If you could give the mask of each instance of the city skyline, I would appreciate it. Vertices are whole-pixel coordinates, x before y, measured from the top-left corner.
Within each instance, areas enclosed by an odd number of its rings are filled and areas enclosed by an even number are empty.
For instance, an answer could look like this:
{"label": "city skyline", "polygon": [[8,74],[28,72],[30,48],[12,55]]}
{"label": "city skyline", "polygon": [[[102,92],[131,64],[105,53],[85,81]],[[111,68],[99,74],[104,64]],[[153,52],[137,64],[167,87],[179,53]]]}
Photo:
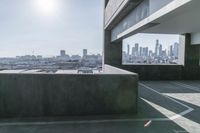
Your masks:
{"label": "city skyline", "polygon": [[179,43],[175,42],[173,43],[175,44],[169,45],[169,49],[163,49],[163,47],[161,43],[159,43],[159,40],[156,40],[155,46],[153,51],[151,48],[150,50],[148,46],[143,47],[142,45],[141,47],[139,43],[135,43],[135,44],[136,45],[132,46],[128,44],[124,45],[125,46],[127,47],[124,47],[123,52],[124,52],[128,55],[133,56],[141,56],[141,54],[145,52],[142,51],[146,51],[145,54],[146,52],[145,56],[149,56],[150,53],[157,55],[155,56],[159,56],[159,55],[163,53],[161,52],[166,52],[166,55],[171,56],[176,55],[174,56],[178,57],[178,52],[177,52],[179,48]]}
{"label": "city skyline", "polygon": [[174,40],[175,42],[172,44],[167,46],[169,47],[168,49],[164,49],[163,47],[163,43],[158,39],[156,39],[154,43],[151,44],[149,43],[152,47],[153,44],[155,46],[151,49],[147,46],[140,45],[139,43],[135,43],[134,46],[129,44],[124,44],[123,49],[123,55],[122,63],[125,64],[129,63],[132,64],[178,64],[179,56],[179,43],[178,43]]}
{"label": "city skyline", "polygon": [[[97,1],[85,0],[87,1],[77,0],[76,1],[70,0],[28,0],[1,0],[0,3],[0,52],[0,57],[13,57],[23,55],[32,54],[34,50],[34,54],[39,55],[50,57],[57,54],[60,49],[65,49],[67,54],[71,54],[75,53],[80,54],[82,53],[82,49],[87,48],[93,53],[102,53],[103,45],[103,6],[103,0]],[[45,5],[45,2],[49,2],[48,6]]]}
{"label": "city skyline", "polygon": [[[167,55],[171,55],[172,57],[173,50],[171,49],[175,49],[175,51],[178,51],[178,47],[179,43],[175,42],[173,43],[175,44],[169,45],[167,49],[163,49],[163,45],[158,41],[160,40],[156,40],[155,45],[153,49],[149,49],[149,47],[147,46],[142,46],[138,43],[133,44],[135,45],[125,44],[123,46],[123,52],[126,52],[127,55],[132,55],[136,56],[135,55],[134,53],[136,52],[140,52],[140,54],[143,50],[147,51],[148,54],[150,52],[155,54],[156,55],[157,55],[164,51],[164,53],[165,51]],[[176,55],[177,56],[178,56],[177,52]],[[150,54],[146,55],[147,56]]]}
{"label": "city skyline", "polygon": [[[84,54],[83,55],[83,50],[87,50],[88,51],[88,49],[81,49],[81,53],[80,54],[78,53],[73,53],[69,54],[65,52],[67,51],[64,49],[62,49],[58,51],[57,52],[55,55],[49,56],[44,56],[40,54],[35,54],[35,51],[33,51],[30,53],[18,55],[11,57],[5,56],[7,57],[0,57],[1,58],[15,58],[21,56],[28,56],[26,55],[31,56],[41,56],[45,58],[50,58],[55,57],[61,54],[61,52],[66,54],[65,55],[71,56],[76,55],[83,56]],[[87,51],[87,54],[92,55],[99,55],[97,54],[102,55],[102,53],[94,53],[90,51],[88,53]]]}
{"label": "city skyline", "polygon": [[78,70],[82,68],[92,69],[96,69],[100,70],[102,63],[102,55],[99,54],[95,55],[91,55],[89,54],[87,49],[83,49],[82,51],[82,55],[73,55],[71,56],[67,55],[65,50],[60,50],[59,54],[53,57],[46,58],[40,55],[31,55],[17,56],[13,58],[0,58],[0,70],[18,70],[22,69],[29,70],[34,70],[38,69],[47,71],[56,72],[56,71],[61,69],[64,70],[72,69],[74,70]]}
{"label": "city skyline", "polygon": [[159,40],[160,44],[162,44],[163,48],[164,49],[168,50],[170,45],[173,45],[175,43],[179,43],[179,35],[167,34],[151,34],[143,33],[139,33],[123,40],[123,51],[124,51],[128,52],[126,51],[127,47],[128,43],[131,47],[134,47],[135,43],[139,43],[140,45],[140,46],[144,47],[148,47],[149,49],[150,50],[155,51],[155,46],[156,40]]}

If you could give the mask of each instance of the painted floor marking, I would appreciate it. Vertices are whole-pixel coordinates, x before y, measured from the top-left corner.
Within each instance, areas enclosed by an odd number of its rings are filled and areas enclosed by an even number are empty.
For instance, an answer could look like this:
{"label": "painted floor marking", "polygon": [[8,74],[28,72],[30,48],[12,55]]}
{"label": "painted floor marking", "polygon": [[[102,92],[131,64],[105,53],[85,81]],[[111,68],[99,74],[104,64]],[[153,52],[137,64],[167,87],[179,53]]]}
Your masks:
{"label": "painted floor marking", "polygon": [[[194,109],[168,96],[164,95],[161,93],[146,85],[142,83],[139,83],[139,85],[145,87],[143,88],[149,89],[149,90],[162,96],[169,99],[174,102],[183,106],[187,108],[188,109],[184,111],[169,118],[139,118],[133,119],[135,118],[125,119],[116,119],[98,120],[91,120],[73,121],[62,121],[44,122],[14,122],[0,123],[0,126],[13,126],[36,125],[45,125],[68,124],[93,124],[100,123],[117,122],[129,122],[142,121],[140,122],[146,121],[150,121],[148,120],[155,121],[169,121],[174,120],[187,114],[194,110]],[[139,97],[142,99],[144,98]]]}
{"label": "painted floor marking", "polygon": [[178,82],[170,82],[172,83],[185,88],[195,91],[200,92],[200,89],[197,87],[192,86],[184,83]]}
{"label": "painted floor marking", "polygon": [[187,108],[188,109],[184,111],[169,118],[170,120],[174,120],[183,116],[193,111],[194,109],[176,100],[168,96],[161,93],[146,85],[142,83],[140,83],[138,84],[146,88],[147,89],[148,89],[164,97],[169,99],[174,102],[183,106]]}
{"label": "painted floor marking", "polygon": [[182,130],[174,130],[173,129],[174,133],[189,133],[189,132]]}

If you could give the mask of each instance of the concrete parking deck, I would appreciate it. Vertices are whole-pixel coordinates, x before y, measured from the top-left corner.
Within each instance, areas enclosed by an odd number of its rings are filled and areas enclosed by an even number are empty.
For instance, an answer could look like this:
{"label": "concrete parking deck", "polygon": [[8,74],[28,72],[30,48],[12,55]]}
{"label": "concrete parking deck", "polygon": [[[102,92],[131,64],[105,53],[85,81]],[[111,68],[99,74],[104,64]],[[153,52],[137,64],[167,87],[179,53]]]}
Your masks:
{"label": "concrete parking deck", "polygon": [[138,114],[135,116],[110,116],[92,117],[66,118],[52,118],[36,120],[1,120],[0,127],[0,133],[162,133],[200,133],[200,81],[144,81],[139,83],[139,93]]}

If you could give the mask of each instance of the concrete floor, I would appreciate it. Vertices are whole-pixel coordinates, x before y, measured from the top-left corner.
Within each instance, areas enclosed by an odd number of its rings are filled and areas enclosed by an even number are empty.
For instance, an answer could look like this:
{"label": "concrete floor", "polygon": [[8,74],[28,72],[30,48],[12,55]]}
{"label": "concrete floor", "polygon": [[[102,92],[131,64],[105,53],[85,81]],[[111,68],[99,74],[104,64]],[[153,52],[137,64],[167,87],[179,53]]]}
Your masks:
{"label": "concrete floor", "polygon": [[0,133],[135,133],[176,133],[200,133],[200,81],[145,81],[139,83],[139,95],[138,110],[138,114],[134,116],[107,116],[95,117],[63,118],[51,118],[39,120],[0,120]]}

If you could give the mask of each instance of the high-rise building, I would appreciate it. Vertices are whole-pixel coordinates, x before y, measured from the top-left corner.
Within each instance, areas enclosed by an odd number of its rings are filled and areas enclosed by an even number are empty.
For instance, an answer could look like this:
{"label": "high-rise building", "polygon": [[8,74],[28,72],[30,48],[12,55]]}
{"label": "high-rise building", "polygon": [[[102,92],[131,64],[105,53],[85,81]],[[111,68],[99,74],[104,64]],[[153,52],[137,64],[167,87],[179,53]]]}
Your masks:
{"label": "high-rise building", "polygon": [[174,43],[174,50],[173,48],[175,58],[178,58],[179,46],[179,44],[178,43]]}
{"label": "high-rise building", "polygon": [[127,54],[129,57],[130,53],[130,45],[128,43],[127,48]]}
{"label": "high-rise building", "polygon": [[66,53],[65,50],[61,50],[60,52],[60,56],[63,57],[67,54]]}
{"label": "high-rise building", "polygon": [[135,56],[138,56],[139,54],[139,44],[137,43],[135,43]]}
{"label": "high-rise building", "polygon": [[144,47],[146,48],[143,48],[143,56],[147,57],[148,55],[148,47]]}
{"label": "high-rise building", "polygon": [[142,56],[145,56],[145,49],[146,48],[142,47]]}
{"label": "high-rise building", "polygon": [[156,56],[159,56],[159,40],[156,40],[155,53]]}
{"label": "high-rise building", "polygon": [[142,56],[142,52],[143,50],[141,46],[139,50],[139,55]]}
{"label": "high-rise building", "polygon": [[170,45],[169,52],[169,56],[172,57],[173,55],[173,47],[174,46]]}
{"label": "high-rise building", "polygon": [[159,56],[162,56],[162,44],[160,44],[159,47]]}
{"label": "high-rise building", "polygon": [[135,49],[136,51],[135,47],[132,47],[132,54],[131,52],[132,56],[136,56],[135,53]]}

